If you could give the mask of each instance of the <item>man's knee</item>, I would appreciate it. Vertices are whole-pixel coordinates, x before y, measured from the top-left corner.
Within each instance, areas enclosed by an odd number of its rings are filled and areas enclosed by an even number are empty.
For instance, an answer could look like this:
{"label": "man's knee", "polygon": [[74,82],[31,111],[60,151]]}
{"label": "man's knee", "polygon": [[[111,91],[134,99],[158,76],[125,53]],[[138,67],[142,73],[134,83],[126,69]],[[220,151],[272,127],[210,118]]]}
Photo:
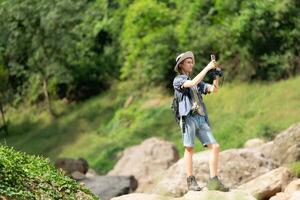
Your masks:
{"label": "man's knee", "polygon": [[193,147],[185,147],[185,149],[189,152],[193,152]]}

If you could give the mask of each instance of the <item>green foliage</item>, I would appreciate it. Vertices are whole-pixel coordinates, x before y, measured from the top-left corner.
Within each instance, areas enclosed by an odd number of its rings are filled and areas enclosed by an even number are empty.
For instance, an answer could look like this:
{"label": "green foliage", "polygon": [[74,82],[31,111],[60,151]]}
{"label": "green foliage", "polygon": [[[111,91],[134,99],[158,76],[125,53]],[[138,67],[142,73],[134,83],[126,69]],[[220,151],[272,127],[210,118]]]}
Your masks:
{"label": "green foliage", "polygon": [[3,66],[3,64],[2,66],[0,61],[0,93],[2,93],[7,89],[8,83],[8,75],[7,71]]}
{"label": "green foliage", "polygon": [[0,177],[1,181],[0,186],[0,195],[7,198],[12,199],[72,199],[76,199],[76,193],[80,191],[89,195],[91,199],[98,199],[90,193],[87,189],[81,186],[73,180],[63,175],[62,171],[57,171],[53,165],[48,160],[41,157],[31,156],[24,153],[18,152],[11,148],[0,145]]}
{"label": "green foliage", "polygon": [[[84,99],[98,92],[103,88],[107,87],[106,81],[113,72],[117,72],[116,66],[112,62],[114,53],[110,46],[112,40],[108,28],[108,26],[106,2],[100,0],[91,2],[87,1],[70,1],[66,0],[62,1],[24,1],[14,0],[12,1],[2,1],[0,9],[0,22],[1,26],[0,47],[3,49],[2,54],[5,65],[9,70],[10,76],[17,81],[15,88],[20,87],[23,92],[24,90],[23,84],[28,91],[24,94],[33,93],[38,88],[42,89],[42,83],[36,80],[48,80],[51,93],[62,98],[66,96],[72,99]],[[31,76],[39,76],[39,79],[35,78],[35,84],[31,85]],[[107,64],[108,61],[113,64]]]}
{"label": "green foliage", "polygon": [[0,119],[1,117],[0,124],[0,133],[1,133],[3,129],[4,131],[7,135],[7,123],[5,117],[5,108],[4,108],[8,103],[10,98],[9,95],[10,93],[8,83],[8,75],[7,71],[3,66],[1,60],[0,61]]}
{"label": "green foliage", "polygon": [[299,161],[294,163],[293,163],[288,166],[294,174],[296,177],[300,178],[300,162]]}
{"label": "green foliage", "polygon": [[35,103],[41,100],[42,88],[41,81],[47,80],[50,94],[61,99],[66,97],[70,100],[82,100],[104,91],[113,83],[112,79],[130,80],[134,82],[134,88],[151,87],[155,85],[171,88],[171,78],[176,74],[173,70],[176,56],[183,51],[192,50],[196,56],[196,72],[209,62],[209,55],[213,52],[217,54],[225,72],[226,80],[239,80],[246,81],[261,80],[268,81],[284,79],[298,74],[300,70],[299,59],[300,17],[299,11],[300,5],[297,0],[249,1],[214,0],[190,1],[167,0],[151,1],[132,0],[112,1],[103,0],[87,1],[63,0],[59,1],[3,0],[0,5],[0,56],[3,61],[3,65],[8,71],[10,84],[14,90],[15,102],[19,102],[24,96],[28,97],[30,102]]}
{"label": "green foliage", "polygon": [[122,55],[124,58],[124,64],[121,70],[121,77],[127,79],[134,80],[140,84],[148,84],[152,85],[157,83],[166,84],[168,76],[172,70],[173,59],[173,55],[176,50],[176,37],[175,37],[172,24],[174,23],[175,19],[174,15],[175,11],[167,7],[166,3],[152,1],[148,0],[149,1],[136,1],[131,4],[126,13],[124,24],[124,30],[121,35],[121,41]]}
{"label": "green foliage", "polygon": [[200,60],[200,67],[207,63],[211,52],[216,52],[219,56],[223,64],[228,80],[238,79],[241,80],[276,80],[292,76],[299,72],[299,64],[296,63],[299,58],[299,40],[300,36],[299,21],[299,4],[296,0],[274,1],[232,1],[228,0],[222,1],[217,0],[215,1],[201,1],[191,2],[189,6],[183,7],[183,12],[187,14],[182,16],[177,28],[180,44],[180,49],[194,49],[196,52],[196,60]]}

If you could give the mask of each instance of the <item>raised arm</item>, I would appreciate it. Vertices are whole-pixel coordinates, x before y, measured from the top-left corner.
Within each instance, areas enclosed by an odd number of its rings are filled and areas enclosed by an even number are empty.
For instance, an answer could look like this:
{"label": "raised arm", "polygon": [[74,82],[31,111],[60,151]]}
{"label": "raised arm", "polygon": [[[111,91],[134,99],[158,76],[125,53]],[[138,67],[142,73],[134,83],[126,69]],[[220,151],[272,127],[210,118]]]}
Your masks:
{"label": "raised arm", "polygon": [[185,83],[181,86],[187,88],[189,87],[192,87],[197,85],[203,80],[205,76],[208,71],[217,67],[216,61],[212,61],[196,76],[193,80],[189,80],[185,81]]}

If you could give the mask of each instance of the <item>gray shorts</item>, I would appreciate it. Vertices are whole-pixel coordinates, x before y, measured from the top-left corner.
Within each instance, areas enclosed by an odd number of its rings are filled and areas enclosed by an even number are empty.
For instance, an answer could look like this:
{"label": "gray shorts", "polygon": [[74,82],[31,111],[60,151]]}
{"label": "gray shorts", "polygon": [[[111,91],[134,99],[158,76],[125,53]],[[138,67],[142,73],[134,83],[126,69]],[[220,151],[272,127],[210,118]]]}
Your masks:
{"label": "gray shorts", "polygon": [[[188,115],[185,120],[185,125],[184,132],[182,131],[182,137],[183,145],[186,147],[194,147],[195,143],[195,135],[199,139],[204,147],[207,147],[208,144],[213,144],[217,143],[212,133],[210,128],[205,119],[205,117],[198,114],[191,114],[193,115]],[[182,122],[180,125],[182,130]]]}

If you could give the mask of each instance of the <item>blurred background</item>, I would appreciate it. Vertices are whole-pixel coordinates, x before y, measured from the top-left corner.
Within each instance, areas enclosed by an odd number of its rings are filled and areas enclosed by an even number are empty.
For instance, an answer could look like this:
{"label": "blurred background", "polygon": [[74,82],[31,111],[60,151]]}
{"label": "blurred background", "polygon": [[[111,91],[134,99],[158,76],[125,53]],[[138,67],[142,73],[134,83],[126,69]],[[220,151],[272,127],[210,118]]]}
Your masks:
{"label": "blurred background", "polygon": [[[250,1],[234,0],[206,0],[190,1],[168,0],[31,0],[0,0],[0,136],[1,144],[10,146],[27,153],[48,157],[53,160],[59,157],[84,157],[99,174],[106,174],[117,162],[119,153],[128,147],[137,144],[150,137],[157,136],[176,144],[182,157],[183,153],[180,130],[170,109],[173,96],[172,80],[176,74],[173,70],[176,56],[182,52],[190,50],[194,52],[196,61],[194,72],[198,73],[210,60],[210,54],[215,53],[225,75],[224,82],[218,94],[205,96],[204,100],[207,106],[213,132],[223,149],[241,147],[249,138],[258,137],[271,141],[276,133],[287,128],[292,124],[300,121],[300,29],[300,2],[296,0],[254,0]],[[201,143],[197,143],[195,151],[202,150]]]}

